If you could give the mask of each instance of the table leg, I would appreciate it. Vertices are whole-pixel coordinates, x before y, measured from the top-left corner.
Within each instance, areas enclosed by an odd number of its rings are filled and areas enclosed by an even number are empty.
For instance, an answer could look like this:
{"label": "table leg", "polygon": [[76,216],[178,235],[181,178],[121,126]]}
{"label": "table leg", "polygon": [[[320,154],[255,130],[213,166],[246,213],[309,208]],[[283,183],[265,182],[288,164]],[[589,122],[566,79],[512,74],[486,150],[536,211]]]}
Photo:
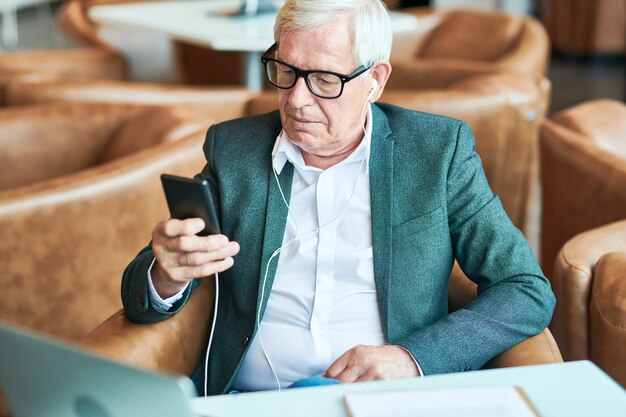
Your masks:
{"label": "table leg", "polygon": [[17,6],[14,2],[9,2],[0,7],[0,12],[2,15],[2,46],[7,50],[11,50],[16,49],[18,43],[17,20]]}
{"label": "table leg", "polygon": [[252,90],[257,91],[261,91],[263,87],[263,70],[261,60],[261,52],[247,52],[245,55],[245,83],[246,87]]}

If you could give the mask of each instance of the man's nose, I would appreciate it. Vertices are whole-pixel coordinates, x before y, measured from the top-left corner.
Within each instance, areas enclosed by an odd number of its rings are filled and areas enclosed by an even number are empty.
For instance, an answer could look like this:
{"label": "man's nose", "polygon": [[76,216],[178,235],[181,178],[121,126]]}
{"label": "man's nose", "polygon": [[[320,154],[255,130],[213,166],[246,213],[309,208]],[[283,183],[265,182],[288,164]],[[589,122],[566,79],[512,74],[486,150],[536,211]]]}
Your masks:
{"label": "man's nose", "polygon": [[294,107],[298,108],[310,104],[314,101],[314,96],[309,89],[304,78],[303,77],[299,77],[294,85],[291,89],[289,97],[289,103]]}

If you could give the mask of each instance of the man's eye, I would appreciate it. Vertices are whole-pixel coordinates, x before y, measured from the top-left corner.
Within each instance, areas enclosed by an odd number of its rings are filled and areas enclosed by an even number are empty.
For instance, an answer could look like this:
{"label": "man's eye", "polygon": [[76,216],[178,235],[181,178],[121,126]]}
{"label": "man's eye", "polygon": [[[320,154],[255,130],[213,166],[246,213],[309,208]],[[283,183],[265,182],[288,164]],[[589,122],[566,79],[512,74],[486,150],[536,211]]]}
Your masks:
{"label": "man's eye", "polygon": [[338,81],[337,77],[331,75],[325,74],[315,74],[314,79],[315,82],[321,85],[332,85],[337,83]]}

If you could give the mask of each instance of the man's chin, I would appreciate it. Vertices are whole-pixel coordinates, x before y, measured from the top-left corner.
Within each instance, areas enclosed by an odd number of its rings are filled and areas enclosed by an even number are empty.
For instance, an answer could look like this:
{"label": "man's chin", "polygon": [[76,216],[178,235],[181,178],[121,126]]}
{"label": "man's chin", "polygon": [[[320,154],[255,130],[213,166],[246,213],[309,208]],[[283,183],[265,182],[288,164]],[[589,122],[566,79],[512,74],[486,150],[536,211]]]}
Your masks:
{"label": "man's chin", "polygon": [[293,129],[289,129],[285,128],[285,131],[292,142],[298,145],[303,144],[310,143],[315,140],[316,137],[320,137],[320,135],[310,130]]}

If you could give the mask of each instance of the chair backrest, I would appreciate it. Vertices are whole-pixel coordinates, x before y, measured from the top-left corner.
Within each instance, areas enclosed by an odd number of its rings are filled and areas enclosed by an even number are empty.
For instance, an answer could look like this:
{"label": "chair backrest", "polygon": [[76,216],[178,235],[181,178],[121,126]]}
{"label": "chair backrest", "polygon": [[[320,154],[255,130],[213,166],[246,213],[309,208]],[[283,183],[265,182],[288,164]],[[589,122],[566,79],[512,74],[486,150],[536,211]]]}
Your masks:
{"label": "chair backrest", "polygon": [[126,79],[126,64],[122,58],[110,49],[98,48],[82,48],[78,49],[52,50],[48,51],[24,51],[0,54],[0,106],[5,106],[5,89],[8,84],[20,80],[37,81],[62,79],[75,81],[82,80],[105,79]]}
{"label": "chair backrest", "polygon": [[196,124],[195,114],[185,109],[173,107],[64,103],[35,106],[7,108],[0,112],[0,145],[5,151],[0,154],[0,165],[2,172],[0,179],[0,190],[18,187],[68,175],[126,155],[156,144],[176,139],[176,129],[181,129],[184,123]]}
{"label": "chair backrest", "polygon": [[576,235],[564,244],[555,260],[553,273],[551,279],[557,302],[552,322],[550,326],[566,360],[592,360],[626,387],[626,279],[626,219],[617,222],[601,226]]}
{"label": "chair backrest", "polygon": [[[418,19],[418,27],[414,31],[395,35],[392,61],[396,74],[407,70],[396,64],[411,60],[421,62],[431,61],[434,65],[453,63],[457,68],[472,67],[479,63],[490,66],[494,70],[505,70],[522,72],[534,76],[545,76],[549,57],[549,41],[546,31],[538,21],[530,17],[522,17],[493,12],[470,10],[441,10],[419,7],[402,10],[415,15]],[[435,73],[431,78],[437,78]]]}
{"label": "chair backrest", "polygon": [[430,32],[421,49],[417,53],[417,57],[428,58],[439,58],[484,61],[494,61],[513,48],[518,39],[524,23],[522,19],[509,15],[467,10],[446,11],[439,25]]}
{"label": "chair backrest", "polygon": [[556,114],[542,125],[540,142],[542,193],[541,261],[544,268],[550,269],[559,250],[569,239],[579,233],[626,217],[626,133],[626,105],[616,101],[601,100],[588,102]]}
{"label": "chair backrest", "polygon": [[173,105],[186,107],[192,109],[201,115],[215,122],[240,117],[246,113],[248,101],[258,93],[241,87],[202,87],[117,81],[111,80],[100,80],[79,82],[57,81],[43,82],[35,80],[31,82],[24,80],[18,80],[6,86],[6,104],[12,106],[56,102],[107,103],[144,105]]}

